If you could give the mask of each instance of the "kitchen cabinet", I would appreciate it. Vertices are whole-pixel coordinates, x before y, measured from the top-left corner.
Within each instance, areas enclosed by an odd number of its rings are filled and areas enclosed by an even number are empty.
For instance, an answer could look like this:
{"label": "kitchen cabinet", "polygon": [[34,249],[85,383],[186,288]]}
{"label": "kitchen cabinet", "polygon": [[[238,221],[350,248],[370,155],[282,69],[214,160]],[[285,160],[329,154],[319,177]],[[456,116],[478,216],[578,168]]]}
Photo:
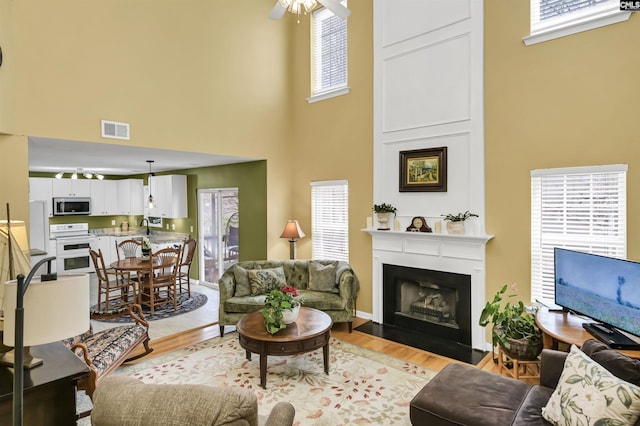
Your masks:
{"label": "kitchen cabinet", "polygon": [[149,210],[149,216],[153,217],[176,218],[184,218],[188,217],[187,199],[187,175],[163,175],[161,176],[153,176],[150,180],[150,191],[154,198],[155,207]]}
{"label": "kitchen cabinet", "polygon": [[52,217],[52,199],[53,195],[52,188],[52,178],[29,178],[29,201],[46,201],[46,210],[48,217]]}
{"label": "kitchen cabinet", "polygon": [[92,180],[90,183],[90,187],[92,204],[91,209],[92,209],[91,216],[100,216],[115,215],[119,214],[118,205],[118,181],[112,180]]}
{"label": "kitchen cabinet", "polygon": [[95,240],[95,248],[92,244],[91,248],[95,251],[101,250],[103,255],[104,262],[106,267],[109,268],[109,265],[114,261],[118,259],[112,257],[115,256],[115,247],[113,243],[114,237],[108,236],[96,236]]}
{"label": "kitchen cabinet", "polygon": [[52,183],[52,197],[91,197],[90,180],[76,179],[51,179]]}
{"label": "kitchen cabinet", "polygon": [[118,214],[125,215],[144,215],[144,202],[143,179],[125,179],[116,181],[118,186],[117,190],[118,198],[117,204],[118,206]]}

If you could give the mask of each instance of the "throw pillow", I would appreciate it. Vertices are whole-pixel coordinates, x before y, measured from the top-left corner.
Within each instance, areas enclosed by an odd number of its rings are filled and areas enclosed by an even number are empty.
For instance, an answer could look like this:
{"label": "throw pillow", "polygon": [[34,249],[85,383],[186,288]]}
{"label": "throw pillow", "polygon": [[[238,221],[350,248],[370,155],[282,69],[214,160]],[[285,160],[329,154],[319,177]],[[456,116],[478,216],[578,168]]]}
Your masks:
{"label": "throw pillow", "polygon": [[588,356],[619,378],[626,381],[634,384],[640,387],[640,360],[630,358],[623,354],[609,347],[603,343],[594,339],[589,339],[583,343],[581,350]]}
{"label": "throw pillow", "polygon": [[309,261],[309,281],[308,288],[311,290],[326,292],[338,293],[339,291],[336,285],[336,274],[337,262],[333,262],[326,265],[313,261]]}
{"label": "throw pillow", "polygon": [[242,297],[251,295],[251,287],[249,281],[248,273],[246,269],[241,267],[236,264],[234,267],[233,271],[235,279],[235,291],[234,295],[237,297]]}
{"label": "throw pillow", "polygon": [[286,280],[283,268],[278,266],[277,268],[265,269],[253,269],[247,271],[251,289],[251,295],[253,296],[267,293],[274,289],[281,289],[286,286]]}
{"label": "throw pillow", "polygon": [[576,347],[572,346],[566,360],[557,386],[551,397],[542,411],[543,418],[553,424],[558,425],[633,424],[640,416],[640,387],[624,381],[618,378],[590,358]]}

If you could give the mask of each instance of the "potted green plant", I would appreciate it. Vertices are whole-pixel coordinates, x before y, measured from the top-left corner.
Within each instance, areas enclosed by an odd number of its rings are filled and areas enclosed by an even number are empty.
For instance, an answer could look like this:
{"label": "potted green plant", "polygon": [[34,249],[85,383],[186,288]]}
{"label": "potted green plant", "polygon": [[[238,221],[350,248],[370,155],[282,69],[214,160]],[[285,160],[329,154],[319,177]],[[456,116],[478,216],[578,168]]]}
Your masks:
{"label": "potted green plant", "polygon": [[284,288],[271,290],[267,295],[265,302],[265,307],[260,310],[264,318],[265,329],[271,334],[275,334],[282,329],[286,328],[287,324],[294,322],[297,318],[300,307],[302,303],[302,298],[300,297],[296,288],[291,286],[285,286]]}
{"label": "potted green plant", "polygon": [[[520,360],[531,360],[536,358],[542,350],[542,334],[535,321],[535,310],[530,313],[521,300],[516,303],[508,302],[502,306],[503,297],[507,290],[508,285],[504,285],[494,296],[492,301],[488,302],[480,314],[479,325],[484,327],[492,323],[492,342],[494,346],[498,345],[512,358]],[[514,293],[506,297],[515,297]]]}
{"label": "potted green plant", "polygon": [[463,213],[442,215],[443,219],[446,223],[447,233],[452,234],[464,234],[464,222],[471,217],[478,217],[478,215],[474,213],[470,213],[468,210]]}
{"label": "potted green plant", "polygon": [[390,230],[389,222],[392,218],[392,213],[394,218],[397,211],[395,207],[390,204],[384,203],[377,205],[375,203],[372,209],[376,214],[377,219],[379,224],[378,230]]}

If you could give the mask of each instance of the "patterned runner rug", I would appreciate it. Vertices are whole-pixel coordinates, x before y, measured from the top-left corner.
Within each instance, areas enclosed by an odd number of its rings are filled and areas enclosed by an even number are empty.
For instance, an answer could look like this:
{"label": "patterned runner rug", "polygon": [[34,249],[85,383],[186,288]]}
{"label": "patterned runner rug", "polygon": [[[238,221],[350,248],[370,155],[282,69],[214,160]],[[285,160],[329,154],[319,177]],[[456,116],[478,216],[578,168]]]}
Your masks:
{"label": "patterned runner rug", "polygon": [[[151,321],[169,318],[182,314],[193,311],[205,305],[208,299],[206,295],[192,290],[191,293],[191,297],[188,297],[186,293],[180,294],[177,301],[177,309],[173,310],[173,303],[168,303],[155,309],[153,317],[151,316],[150,307],[142,305],[142,309],[146,320]],[[119,317],[97,320],[97,321],[113,323],[128,323],[133,321],[129,315],[125,315]],[[90,308],[91,312],[97,309],[97,305],[92,305]]]}
{"label": "patterned runner rug", "polygon": [[244,350],[239,346],[237,333],[232,333],[221,338],[217,338],[133,365],[121,367],[112,374],[127,374],[146,383],[191,383],[218,386],[236,386],[254,390],[258,397],[260,417],[266,417],[277,401],[290,401],[296,408],[295,423],[299,425],[345,425],[350,424],[409,425],[409,404],[414,395],[437,373],[422,367],[333,338],[330,342],[330,374],[324,374],[322,350],[289,357],[268,356],[267,389],[262,389],[259,384],[259,356],[252,353],[252,360],[248,361]]}

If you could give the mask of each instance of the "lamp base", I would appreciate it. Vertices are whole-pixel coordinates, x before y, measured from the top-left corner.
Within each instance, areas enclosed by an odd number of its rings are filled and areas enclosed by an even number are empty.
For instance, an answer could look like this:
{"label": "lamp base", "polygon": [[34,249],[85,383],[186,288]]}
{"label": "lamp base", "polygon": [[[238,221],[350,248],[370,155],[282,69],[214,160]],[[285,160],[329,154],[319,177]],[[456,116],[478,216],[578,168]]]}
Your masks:
{"label": "lamp base", "polygon": [[296,258],[296,241],[295,239],[291,239],[289,240],[290,246],[290,258],[291,260],[295,260]]}
{"label": "lamp base", "polygon": [[[23,369],[30,369],[38,366],[44,363],[42,359],[33,357],[30,353],[30,347],[25,347],[23,354]],[[0,365],[4,365],[10,367],[15,367],[15,349],[5,353],[0,357]]]}

